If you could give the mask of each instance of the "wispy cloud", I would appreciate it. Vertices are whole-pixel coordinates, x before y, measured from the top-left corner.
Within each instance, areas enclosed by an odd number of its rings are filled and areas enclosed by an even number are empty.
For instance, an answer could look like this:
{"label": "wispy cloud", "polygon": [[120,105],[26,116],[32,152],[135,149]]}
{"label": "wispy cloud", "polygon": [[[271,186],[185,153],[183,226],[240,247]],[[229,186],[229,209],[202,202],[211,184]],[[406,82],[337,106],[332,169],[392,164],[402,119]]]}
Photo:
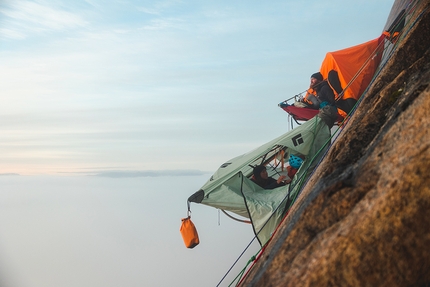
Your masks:
{"label": "wispy cloud", "polygon": [[143,12],[147,14],[156,15],[160,15],[168,9],[174,6],[181,2],[179,1],[160,1],[153,4],[154,5],[146,6],[141,6],[137,7],[137,10]]}
{"label": "wispy cloud", "polygon": [[159,9],[153,8],[142,7],[138,7],[137,9],[142,12],[148,14],[155,15],[159,15],[160,13]]}
{"label": "wispy cloud", "polygon": [[149,24],[143,26],[142,29],[145,30],[160,30],[172,28],[177,28],[183,22],[179,19],[154,19],[150,21]]}
{"label": "wispy cloud", "polygon": [[0,13],[3,14],[4,20],[8,28],[0,31],[3,38],[21,39],[29,36],[35,33],[42,33],[50,31],[57,31],[85,26],[87,23],[80,15],[66,11],[62,9],[44,4],[28,1],[15,1],[7,8],[0,9]]}
{"label": "wispy cloud", "polygon": [[19,40],[24,39],[26,38],[26,34],[24,32],[16,30],[17,29],[0,28],[0,36],[4,38],[7,38],[15,40]]}

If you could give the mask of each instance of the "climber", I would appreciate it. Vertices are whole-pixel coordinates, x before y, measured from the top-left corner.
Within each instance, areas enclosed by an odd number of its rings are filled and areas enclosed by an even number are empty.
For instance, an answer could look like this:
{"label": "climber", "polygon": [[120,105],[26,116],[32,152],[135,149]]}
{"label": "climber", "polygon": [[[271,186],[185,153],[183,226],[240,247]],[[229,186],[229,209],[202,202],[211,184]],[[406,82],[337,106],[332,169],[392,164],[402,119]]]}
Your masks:
{"label": "climber", "polygon": [[268,176],[268,174],[265,166],[263,165],[258,165],[254,167],[253,172],[253,176],[251,179],[252,181],[261,187],[265,189],[272,189],[285,185],[286,176],[282,175],[276,180],[273,178]]}
{"label": "climber", "polygon": [[295,107],[303,107],[315,109],[319,109],[327,105],[335,106],[335,96],[333,91],[328,84],[323,78],[322,73],[318,72],[311,75],[310,80],[310,86],[307,92],[305,97],[294,103]]}

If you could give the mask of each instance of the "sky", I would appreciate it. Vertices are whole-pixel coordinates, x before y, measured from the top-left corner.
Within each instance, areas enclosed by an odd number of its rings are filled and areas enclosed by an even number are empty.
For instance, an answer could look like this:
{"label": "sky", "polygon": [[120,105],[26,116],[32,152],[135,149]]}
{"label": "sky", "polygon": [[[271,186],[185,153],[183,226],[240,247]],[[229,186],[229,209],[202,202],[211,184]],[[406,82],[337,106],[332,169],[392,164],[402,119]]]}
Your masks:
{"label": "sky", "polygon": [[189,170],[213,171],[224,161],[264,143],[286,131],[287,115],[277,104],[305,90],[309,83],[309,76],[319,69],[325,53],[361,43],[379,37],[394,1],[274,1],[269,5],[260,1],[215,1],[116,1],[67,1],[55,0],[37,1],[3,0],[0,5],[0,50],[2,95],[0,137],[0,173],[20,175],[119,172]]}
{"label": "sky", "polygon": [[[219,166],[229,159],[249,151],[289,130],[288,115],[278,107],[279,103],[308,88],[310,75],[319,70],[326,53],[362,43],[378,37],[382,32],[394,0],[349,0],[259,1],[130,1],[1,0],[0,5],[0,82],[1,90],[0,123],[0,251],[7,260],[0,261],[0,273],[7,273],[12,286],[214,286],[253,237],[251,227],[230,221],[214,209],[193,204],[193,218],[204,241],[192,251],[184,247],[179,234],[180,218],[186,216],[186,198],[199,189]],[[193,279],[182,276],[193,270],[201,275]],[[59,254],[69,260],[65,263],[58,259]],[[172,275],[157,275],[166,269]],[[161,240],[156,240],[159,231]]]}

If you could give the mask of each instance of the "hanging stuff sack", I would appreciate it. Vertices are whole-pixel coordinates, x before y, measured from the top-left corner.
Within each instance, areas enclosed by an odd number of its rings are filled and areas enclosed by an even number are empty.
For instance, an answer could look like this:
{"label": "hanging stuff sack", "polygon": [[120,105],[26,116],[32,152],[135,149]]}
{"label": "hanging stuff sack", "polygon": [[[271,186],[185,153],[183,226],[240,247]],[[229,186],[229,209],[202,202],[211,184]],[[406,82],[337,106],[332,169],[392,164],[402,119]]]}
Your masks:
{"label": "hanging stuff sack", "polygon": [[182,223],[180,229],[181,234],[185,245],[188,248],[193,248],[199,244],[199,237],[196,229],[195,226],[191,220],[189,205],[189,201],[188,204],[188,217],[184,218],[181,219]]}
{"label": "hanging stuff sack", "polygon": [[187,248],[193,248],[199,244],[199,239],[197,231],[189,215],[187,218],[183,218],[182,220],[182,224],[180,230],[184,243]]}

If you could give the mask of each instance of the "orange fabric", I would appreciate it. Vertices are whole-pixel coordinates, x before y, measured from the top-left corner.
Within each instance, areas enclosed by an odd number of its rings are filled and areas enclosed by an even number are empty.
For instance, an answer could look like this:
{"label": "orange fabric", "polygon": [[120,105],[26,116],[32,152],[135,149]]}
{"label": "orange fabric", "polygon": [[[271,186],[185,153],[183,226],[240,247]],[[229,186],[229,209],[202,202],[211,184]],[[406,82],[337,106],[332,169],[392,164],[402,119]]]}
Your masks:
{"label": "orange fabric", "polygon": [[388,40],[391,36],[390,32],[386,31],[385,31],[382,33]]}
{"label": "orange fabric", "polygon": [[180,228],[180,230],[184,243],[187,248],[193,248],[199,244],[199,239],[197,231],[189,215],[187,218],[183,218],[182,220],[182,224]]}
{"label": "orange fabric", "polygon": [[298,169],[294,168],[290,166],[287,166],[288,177],[291,179],[293,178],[296,173],[297,173]]}
{"label": "orange fabric", "polygon": [[[381,41],[383,41],[384,35],[381,36],[373,40],[351,47],[333,52],[328,52],[321,66],[320,71],[324,79],[326,79],[330,70],[338,71],[339,79],[343,89],[347,88],[342,97],[343,99],[352,98],[358,100],[361,95],[369,84],[380,62],[383,49],[383,45],[378,46]],[[353,82],[349,83],[370,57],[371,59]],[[378,49],[381,50],[372,57],[372,53]]]}
{"label": "orange fabric", "polygon": [[308,94],[316,95],[316,91],[312,88],[309,88],[307,91],[306,97]]}
{"label": "orange fabric", "polygon": [[336,99],[338,96],[338,94],[335,88],[331,85],[330,81],[327,81],[328,84],[333,92],[335,96]]}
{"label": "orange fabric", "polygon": [[346,118],[347,117],[347,113],[341,109],[339,108],[337,108],[338,113],[341,117]]}
{"label": "orange fabric", "polygon": [[311,102],[308,98],[309,95],[313,95],[316,96],[316,91],[314,89],[310,88],[307,91],[307,92],[303,99],[304,102],[309,104],[312,105],[312,100]]}

